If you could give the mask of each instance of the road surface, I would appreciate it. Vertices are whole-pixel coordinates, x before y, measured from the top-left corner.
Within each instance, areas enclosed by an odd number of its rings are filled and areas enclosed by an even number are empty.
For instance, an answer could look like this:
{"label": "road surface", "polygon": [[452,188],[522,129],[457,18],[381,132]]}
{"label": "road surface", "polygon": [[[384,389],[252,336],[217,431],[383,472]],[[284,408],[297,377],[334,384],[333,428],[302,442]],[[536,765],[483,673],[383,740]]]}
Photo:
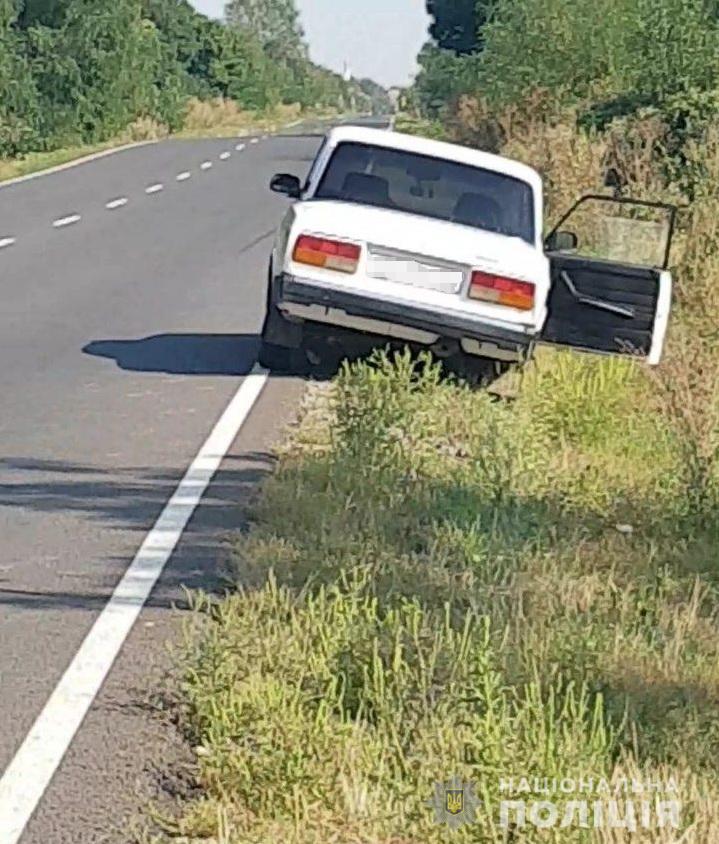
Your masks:
{"label": "road surface", "polygon": [[[63,746],[55,737],[64,727],[47,720],[45,707],[190,464],[254,367],[272,235],[288,201],[266,190],[271,175],[282,170],[304,175],[321,139],[296,135],[226,140],[170,141],[138,147],[55,173],[0,188],[0,738],[0,844],[90,844],[133,840],[127,821],[147,799],[177,787],[177,772],[187,760],[182,741],[157,729],[156,688],[169,661],[163,643],[178,632],[173,602],[183,602],[183,587],[215,586],[226,534],[243,523],[243,502],[272,461],[267,452],[294,410],[303,386],[291,378],[256,383],[259,398],[234,413],[230,446],[142,612],[47,789],[36,759],[47,765]],[[33,790],[41,797],[31,815],[20,819],[21,835],[8,822],[8,793],[34,805]],[[66,725],[78,706],[65,698],[53,710]],[[27,735],[41,719],[40,746],[28,749]]]}

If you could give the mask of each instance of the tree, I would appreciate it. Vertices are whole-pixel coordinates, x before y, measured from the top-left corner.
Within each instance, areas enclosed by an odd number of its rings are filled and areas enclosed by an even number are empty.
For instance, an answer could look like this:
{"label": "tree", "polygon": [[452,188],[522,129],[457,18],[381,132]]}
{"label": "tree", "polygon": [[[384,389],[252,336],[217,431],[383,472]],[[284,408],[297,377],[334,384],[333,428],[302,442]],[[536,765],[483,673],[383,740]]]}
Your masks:
{"label": "tree", "polygon": [[182,126],[189,97],[228,97],[249,109],[264,109],[287,101],[306,105],[339,103],[348,89],[339,77],[310,63],[293,0],[234,0],[230,16],[235,23],[230,27],[199,14],[187,0],[0,0],[0,156],[15,156],[34,150],[49,150],[78,143],[101,141],[121,132],[137,118],[148,117],[175,129]]}
{"label": "tree", "polygon": [[358,85],[360,90],[367,100],[373,114],[390,114],[393,110],[392,103],[389,94],[385,88],[371,79],[367,78],[358,80]]}
{"label": "tree", "polygon": [[431,36],[440,48],[451,50],[459,54],[467,54],[476,51],[481,45],[481,30],[487,21],[493,0],[427,0],[427,11],[433,19],[430,29]]}
{"label": "tree", "polygon": [[0,93],[0,155],[15,155],[22,154],[36,147],[39,142],[37,126],[40,109],[35,83],[25,53],[24,37],[16,31],[18,7],[12,0],[0,0]]}
{"label": "tree", "polygon": [[304,34],[299,21],[299,14],[295,6],[294,0],[230,0],[226,7],[226,18],[230,26],[257,39],[264,50],[273,58],[288,60],[307,57],[307,49],[304,43]]}

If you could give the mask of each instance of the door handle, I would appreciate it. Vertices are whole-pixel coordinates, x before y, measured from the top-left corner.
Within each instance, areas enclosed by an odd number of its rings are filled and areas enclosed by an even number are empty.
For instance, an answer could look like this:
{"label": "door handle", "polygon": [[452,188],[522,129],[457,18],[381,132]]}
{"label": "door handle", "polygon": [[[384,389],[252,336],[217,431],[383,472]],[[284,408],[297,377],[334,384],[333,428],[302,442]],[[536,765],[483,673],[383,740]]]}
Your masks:
{"label": "door handle", "polygon": [[590,297],[580,293],[577,289],[568,273],[562,269],[560,276],[572,297],[579,302],[588,306],[593,307],[607,311],[632,320],[635,316],[635,312],[632,307],[620,305],[600,299]]}

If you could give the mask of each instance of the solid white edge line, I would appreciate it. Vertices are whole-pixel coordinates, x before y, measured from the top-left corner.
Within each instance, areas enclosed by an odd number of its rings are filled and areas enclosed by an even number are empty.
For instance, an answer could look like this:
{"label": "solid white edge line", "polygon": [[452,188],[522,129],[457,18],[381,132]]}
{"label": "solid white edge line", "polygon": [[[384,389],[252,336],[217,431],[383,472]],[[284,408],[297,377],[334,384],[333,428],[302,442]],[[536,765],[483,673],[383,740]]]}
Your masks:
{"label": "solid white edge line", "polygon": [[164,184],[159,183],[148,186],[145,190],[145,193],[149,195],[149,194],[153,194],[162,191],[164,188]]}
{"label": "solid white edge line", "polygon": [[124,206],[128,203],[128,199],[125,197],[121,197],[110,201],[106,203],[105,207],[109,210],[114,210]]}
{"label": "solid white edge line", "polygon": [[179,182],[184,181],[190,178],[191,176],[191,172],[189,171],[185,171],[180,173],[176,176],[176,180]]}
{"label": "solid white edge line", "polygon": [[65,217],[54,220],[52,225],[56,228],[60,228],[71,225],[80,221],[82,216],[78,214],[74,214]]}
{"label": "solid white edge line", "polygon": [[16,177],[0,182],[0,189],[16,184],[24,182],[67,170],[80,165],[88,163],[128,150],[152,144],[157,143],[157,140],[147,140],[145,141],[135,142],[123,145],[81,157],[62,164],[58,165],[22,176]]}
{"label": "solid white edge line", "polygon": [[206,170],[210,169],[213,165],[212,166],[212,162],[208,161],[203,161],[200,166],[201,170]]}
{"label": "solid white edge line", "polygon": [[0,249],[9,247],[16,243],[16,238],[12,237],[6,237],[4,238],[0,238]]}
{"label": "solid white edge line", "polygon": [[256,366],[243,381],[144,541],[102,612],[89,632],[0,780],[0,844],[17,844],[26,826],[85,717],[152,590],[160,577],[186,526],[203,495],[266,384],[268,372]]}

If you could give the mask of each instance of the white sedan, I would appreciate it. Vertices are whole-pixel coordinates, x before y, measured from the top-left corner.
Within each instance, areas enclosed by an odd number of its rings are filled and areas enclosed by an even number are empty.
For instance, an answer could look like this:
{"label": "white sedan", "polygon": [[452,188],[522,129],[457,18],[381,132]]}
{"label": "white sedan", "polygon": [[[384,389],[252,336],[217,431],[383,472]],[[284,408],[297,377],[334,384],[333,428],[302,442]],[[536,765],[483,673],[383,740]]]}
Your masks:
{"label": "white sedan", "polygon": [[[526,359],[538,341],[602,353],[633,354],[654,365],[660,361],[670,309],[672,280],[667,267],[676,208],[595,194],[581,198],[559,224],[572,217],[587,244],[583,255],[576,232],[558,228],[544,238],[542,179],[536,171],[522,163],[473,149],[388,131],[351,126],[334,129],[326,137],[303,186],[296,175],[275,175],[270,188],[294,199],[278,231],[272,255],[260,363],[273,370],[360,354],[377,346],[401,344],[430,349],[452,369],[474,381],[487,381],[510,365]],[[647,234],[661,241],[654,257],[646,252]],[[656,212],[665,215],[664,224],[646,219]],[[619,246],[630,253],[616,259]]]}

